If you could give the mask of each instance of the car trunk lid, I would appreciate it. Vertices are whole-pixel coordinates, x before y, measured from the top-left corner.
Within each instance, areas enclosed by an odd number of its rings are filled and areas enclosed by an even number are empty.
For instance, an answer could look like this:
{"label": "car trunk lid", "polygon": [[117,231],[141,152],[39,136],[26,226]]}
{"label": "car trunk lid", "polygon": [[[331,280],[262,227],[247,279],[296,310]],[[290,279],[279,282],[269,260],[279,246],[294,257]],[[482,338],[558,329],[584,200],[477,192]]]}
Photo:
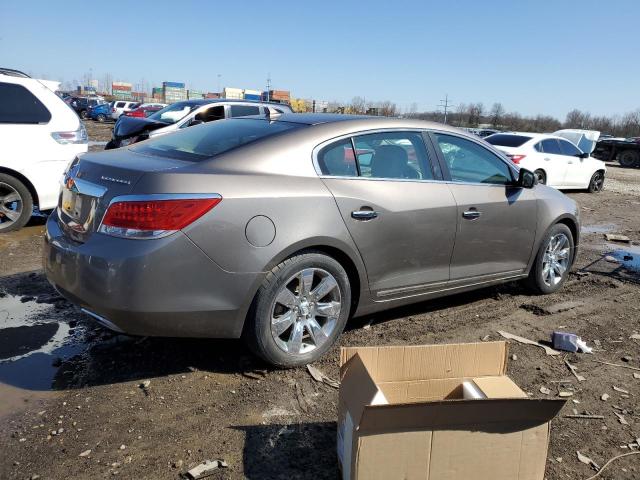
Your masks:
{"label": "car trunk lid", "polygon": [[599,131],[584,130],[578,129],[563,129],[553,133],[553,135],[561,137],[566,139],[578,147],[583,152],[591,154],[595,148],[600,135]]}
{"label": "car trunk lid", "polygon": [[97,230],[109,204],[115,197],[130,194],[139,180],[147,173],[171,170],[184,166],[186,162],[165,158],[154,158],[136,154],[126,148],[98,154],[87,154],[72,163],[71,167],[64,176],[58,207],[59,221],[67,236],[77,242],[83,243]]}

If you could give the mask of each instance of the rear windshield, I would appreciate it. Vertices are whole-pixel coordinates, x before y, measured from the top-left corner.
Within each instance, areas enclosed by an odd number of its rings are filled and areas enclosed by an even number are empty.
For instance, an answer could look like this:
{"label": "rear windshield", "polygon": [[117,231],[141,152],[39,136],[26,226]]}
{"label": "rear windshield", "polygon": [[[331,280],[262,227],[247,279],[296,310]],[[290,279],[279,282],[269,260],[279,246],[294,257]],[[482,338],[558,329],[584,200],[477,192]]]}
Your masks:
{"label": "rear windshield", "polygon": [[261,139],[299,128],[305,125],[283,122],[274,122],[263,119],[226,119],[187,128],[170,135],[163,135],[132,147],[131,150],[138,153],[178,159],[188,161],[198,162]]}
{"label": "rear windshield", "polygon": [[511,147],[519,147],[531,139],[532,137],[525,136],[521,135],[503,134],[495,134],[487,137],[484,139],[490,144],[498,146]]}

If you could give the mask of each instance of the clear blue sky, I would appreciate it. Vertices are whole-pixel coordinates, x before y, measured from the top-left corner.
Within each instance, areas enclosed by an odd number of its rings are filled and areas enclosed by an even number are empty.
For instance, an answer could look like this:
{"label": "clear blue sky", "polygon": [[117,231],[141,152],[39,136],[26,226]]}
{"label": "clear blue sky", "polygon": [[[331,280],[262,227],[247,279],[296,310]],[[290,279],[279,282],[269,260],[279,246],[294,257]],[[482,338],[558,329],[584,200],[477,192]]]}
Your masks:
{"label": "clear blue sky", "polygon": [[91,67],[94,78],[102,79],[107,72],[116,80],[138,83],[143,79],[153,86],[163,81],[184,81],[192,88],[215,92],[219,73],[222,86],[263,89],[270,71],[274,89],[290,90],[295,97],[347,101],[358,95],[370,100],[392,100],[405,109],[415,102],[420,110],[433,110],[447,92],[454,103],[480,101],[488,106],[499,100],[507,110],[529,114],[546,113],[562,118],[574,107],[598,114],[622,113],[640,108],[640,0],[564,0],[406,1],[402,0],[253,2],[240,0],[215,2],[181,0],[167,1],[24,1],[0,2],[0,64],[56,79],[81,80]]}

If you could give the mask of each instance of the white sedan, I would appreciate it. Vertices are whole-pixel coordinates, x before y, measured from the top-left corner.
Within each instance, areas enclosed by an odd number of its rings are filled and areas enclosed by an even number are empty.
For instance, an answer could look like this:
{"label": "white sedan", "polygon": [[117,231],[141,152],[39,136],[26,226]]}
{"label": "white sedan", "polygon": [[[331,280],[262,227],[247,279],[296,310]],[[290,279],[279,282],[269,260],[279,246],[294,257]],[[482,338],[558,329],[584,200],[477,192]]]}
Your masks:
{"label": "white sedan", "polygon": [[539,182],[560,189],[586,189],[590,192],[598,192],[603,189],[606,170],[605,163],[590,156],[595,146],[599,132],[580,130],[563,130],[550,134],[520,133],[499,133],[488,136],[484,139],[505,154],[517,165],[535,173]]}

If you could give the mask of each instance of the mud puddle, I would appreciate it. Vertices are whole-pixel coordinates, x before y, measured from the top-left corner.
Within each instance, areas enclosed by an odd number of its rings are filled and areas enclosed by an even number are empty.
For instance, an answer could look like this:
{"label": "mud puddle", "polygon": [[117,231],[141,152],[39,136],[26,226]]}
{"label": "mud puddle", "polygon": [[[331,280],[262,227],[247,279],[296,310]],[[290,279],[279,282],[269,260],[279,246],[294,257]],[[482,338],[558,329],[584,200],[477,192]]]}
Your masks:
{"label": "mud puddle", "polygon": [[631,270],[637,273],[640,273],[640,246],[636,245],[624,245],[611,243],[607,243],[605,247],[607,251],[607,254],[613,257],[624,267],[628,270]]}
{"label": "mud puddle", "polygon": [[57,308],[55,303],[47,303],[37,298],[6,295],[0,298],[0,397],[3,396],[4,386],[9,386],[15,389],[30,391],[46,391],[51,389],[53,380],[62,361],[80,353],[87,348],[84,327],[78,326],[76,321],[66,319],[65,313]]}

